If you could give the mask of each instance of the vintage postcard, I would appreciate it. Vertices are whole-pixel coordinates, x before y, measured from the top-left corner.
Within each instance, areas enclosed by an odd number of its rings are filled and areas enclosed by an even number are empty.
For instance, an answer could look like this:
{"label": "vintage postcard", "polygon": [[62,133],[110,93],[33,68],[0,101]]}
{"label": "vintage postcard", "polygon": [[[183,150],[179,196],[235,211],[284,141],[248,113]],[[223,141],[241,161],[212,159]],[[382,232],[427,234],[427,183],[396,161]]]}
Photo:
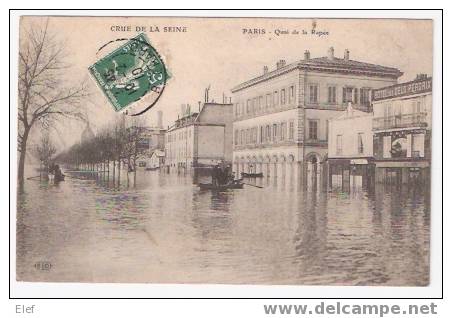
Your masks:
{"label": "vintage postcard", "polygon": [[257,284],[262,285],[427,286],[430,282],[430,199],[432,146],[433,79],[433,21],[414,19],[367,19],[156,17],[21,16],[18,64],[18,112],[16,260],[16,281],[32,282]]}

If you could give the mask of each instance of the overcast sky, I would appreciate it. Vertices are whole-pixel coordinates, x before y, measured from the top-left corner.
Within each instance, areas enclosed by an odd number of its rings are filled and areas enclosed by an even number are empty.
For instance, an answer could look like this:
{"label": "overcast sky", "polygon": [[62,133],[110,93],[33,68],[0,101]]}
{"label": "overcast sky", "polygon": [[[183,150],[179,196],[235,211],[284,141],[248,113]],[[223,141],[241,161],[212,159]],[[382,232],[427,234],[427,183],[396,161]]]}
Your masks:
{"label": "overcast sky", "polygon": [[[268,65],[270,70],[274,69],[277,61],[283,59],[290,63],[303,58],[303,53],[307,48],[311,53],[311,57],[325,56],[329,47],[334,46],[336,56],[342,57],[345,49],[350,50],[350,59],[399,68],[404,74],[399,81],[408,81],[413,79],[417,73],[432,74],[432,23],[428,20],[396,20],[320,19],[316,20],[316,30],[328,32],[325,36],[301,35],[301,29],[311,32],[313,20],[309,19],[183,18],[51,17],[49,21],[49,29],[67,41],[68,61],[72,66],[71,77],[87,81],[92,87],[95,94],[87,106],[94,131],[119,116],[96,86],[88,73],[88,67],[102,56],[95,55],[99,48],[107,42],[119,38],[136,36],[136,26],[145,26],[152,45],[162,56],[172,76],[159,103],[146,114],[146,119],[150,125],[156,124],[156,110],[164,111],[164,125],[170,125],[177,117],[181,104],[190,103],[196,110],[198,102],[203,100],[205,87],[211,85],[210,97],[219,102],[222,100],[222,93],[231,96],[230,89],[240,83],[261,74],[264,65]],[[70,122],[66,124],[58,137],[59,148],[69,145],[79,140],[83,124]],[[27,17],[21,21],[22,27],[39,26],[44,19],[40,17]],[[186,33],[175,33],[163,32],[165,26],[186,27]],[[244,34],[243,29],[265,29],[265,34]],[[131,26],[132,32],[111,31],[114,26]],[[300,34],[276,35],[276,30],[298,30]],[[149,32],[149,27],[159,27],[160,32]]]}

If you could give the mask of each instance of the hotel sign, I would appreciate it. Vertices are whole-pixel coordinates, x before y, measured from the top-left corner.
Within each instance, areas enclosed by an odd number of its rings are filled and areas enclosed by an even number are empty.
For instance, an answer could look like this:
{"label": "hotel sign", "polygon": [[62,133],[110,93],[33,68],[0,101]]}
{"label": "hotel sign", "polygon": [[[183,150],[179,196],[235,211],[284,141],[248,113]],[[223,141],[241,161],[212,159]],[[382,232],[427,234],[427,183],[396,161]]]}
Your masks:
{"label": "hotel sign", "polygon": [[432,78],[428,78],[420,81],[415,81],[396,85],[375,90],[373,92],[372,100],[375,101],[411,95],[432,91]]}

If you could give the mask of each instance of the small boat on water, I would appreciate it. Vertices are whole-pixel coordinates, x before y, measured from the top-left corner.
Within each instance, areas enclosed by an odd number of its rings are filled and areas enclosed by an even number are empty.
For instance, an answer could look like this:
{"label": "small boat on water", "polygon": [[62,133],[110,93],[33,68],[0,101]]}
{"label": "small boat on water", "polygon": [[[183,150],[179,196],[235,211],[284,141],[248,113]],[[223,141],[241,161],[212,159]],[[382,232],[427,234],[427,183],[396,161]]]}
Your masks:
{"label": "small boat on water", "polygon": [[241,175],[242,177],[251,178],[255,177],[258,178],[263,177],[263,173],[262,172],[258,173],[250,173],[242,172]]}
{"label": "small boat on water", "polygon": [[148,171],[153,171],[158,170],[161,168],[159,167],[146,167],[145,170]]}
{"label": "small boat on water", "polygon": [[198,186],[199,186],[201,190],[217,190],[222,191],[220,190],[235,189],[242,189],[244,185],[241,181],[242,180],[237,180],[232,183],[220,185],[214,185],[211,183],[199,183]]}
{"label": "small boat on water", "polygon": [[62,174],[58,177],[54,177],[54,182],[60,182],[65,180],[65,176],[66,175]]}

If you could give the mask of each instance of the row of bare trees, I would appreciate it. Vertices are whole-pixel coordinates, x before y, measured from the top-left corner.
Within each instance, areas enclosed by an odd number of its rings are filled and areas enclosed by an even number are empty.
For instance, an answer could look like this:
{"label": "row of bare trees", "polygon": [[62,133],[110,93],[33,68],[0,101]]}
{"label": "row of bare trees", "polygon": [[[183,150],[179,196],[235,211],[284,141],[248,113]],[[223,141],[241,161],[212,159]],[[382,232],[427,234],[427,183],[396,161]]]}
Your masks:
{"label": "row of bare trees", "polygon": [[[110,166],[112,169],[113,182],[116,178],[119,185],[121,175],[121,168],[125,168],[130,172],[134,172],[134,179],[136,182],[136,169],[137,159],[148,152],[147,147],[140,146],[141,142],[145,139],[145,133],[146,129],[143,125],[143,121],[137,118],[131,119],[127,126],[124,119],[101,130],[91,139],[75,144],[66,151],[58,155],[54,161],[67,165],[70,169],[79,170],[88,170],[90,171],[99,170],[104,173],[103,178],[110,179]],[[104,175],[108,172],[108,176]]]}

